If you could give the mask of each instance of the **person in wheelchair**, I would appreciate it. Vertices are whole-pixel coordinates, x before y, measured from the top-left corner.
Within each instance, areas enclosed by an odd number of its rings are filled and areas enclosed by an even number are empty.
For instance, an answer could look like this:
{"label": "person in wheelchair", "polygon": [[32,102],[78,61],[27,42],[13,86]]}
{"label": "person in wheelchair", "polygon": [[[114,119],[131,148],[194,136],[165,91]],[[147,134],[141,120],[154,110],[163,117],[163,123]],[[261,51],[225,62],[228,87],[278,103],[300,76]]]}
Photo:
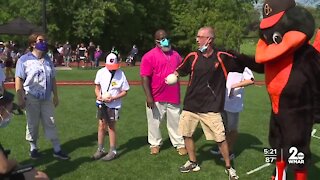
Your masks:
{"label": "person in wheelchair", "polygon": [[[45,180],[49,179],[47,175],[43,172],[37,170],[31,165],[20,165],[17,161],[13,159],[9,159],[8,156],[10,154],[10,150],[5,150],[1,144],[1,141],[0,143],[0,179],[3,180],[34,180],[32,179],[41,180]],[[6,127],[9,123],[12,117],[12,113],[11,113],[13,105],[14,96],[11,92],[3,91],[5,92],[0,94],[0,128],[2,128]]]}

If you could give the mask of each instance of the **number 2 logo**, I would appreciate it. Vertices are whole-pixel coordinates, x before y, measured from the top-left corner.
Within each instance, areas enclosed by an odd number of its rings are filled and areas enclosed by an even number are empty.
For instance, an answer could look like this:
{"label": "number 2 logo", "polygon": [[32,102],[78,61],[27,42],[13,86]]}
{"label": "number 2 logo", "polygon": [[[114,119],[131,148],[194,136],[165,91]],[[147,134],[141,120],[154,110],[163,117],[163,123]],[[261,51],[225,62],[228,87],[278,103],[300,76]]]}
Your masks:
{"label": "number 2 logo", "polygon": [[292,147],[289,149],[289,153],[291,154],[289,158],[290,159],[298,159],[297,155],[298,153],[298,149],[296,147]]}

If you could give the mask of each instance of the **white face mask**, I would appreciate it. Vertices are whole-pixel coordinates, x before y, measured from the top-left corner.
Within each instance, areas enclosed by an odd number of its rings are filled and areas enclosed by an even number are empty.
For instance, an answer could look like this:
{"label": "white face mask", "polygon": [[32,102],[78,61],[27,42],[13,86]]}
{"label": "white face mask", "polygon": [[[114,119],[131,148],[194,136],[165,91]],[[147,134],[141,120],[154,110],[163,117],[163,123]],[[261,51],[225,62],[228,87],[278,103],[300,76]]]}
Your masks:
{"label": "white face mask", "polygon": [[11,114],[8,110],[5,111],[9,114],[8,115],[4,120],[2,115],[0,115],[1,120],[0,123],[0,128],[4,128],[7,127],[11,120],[13,116],[12,112]]}

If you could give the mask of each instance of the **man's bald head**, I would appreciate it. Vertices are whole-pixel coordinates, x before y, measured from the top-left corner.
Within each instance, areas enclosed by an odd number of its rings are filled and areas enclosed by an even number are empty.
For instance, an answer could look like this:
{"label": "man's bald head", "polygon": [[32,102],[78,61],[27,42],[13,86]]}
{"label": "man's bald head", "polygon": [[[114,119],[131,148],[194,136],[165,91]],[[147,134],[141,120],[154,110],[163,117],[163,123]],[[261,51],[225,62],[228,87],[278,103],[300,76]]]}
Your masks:
{"label": "man's bald head", "polygon": [[156,31],[154,36],[155,40],[159,40],[163,39],[167,37],[167,34],[165,30],[161,29],[160,29]]}

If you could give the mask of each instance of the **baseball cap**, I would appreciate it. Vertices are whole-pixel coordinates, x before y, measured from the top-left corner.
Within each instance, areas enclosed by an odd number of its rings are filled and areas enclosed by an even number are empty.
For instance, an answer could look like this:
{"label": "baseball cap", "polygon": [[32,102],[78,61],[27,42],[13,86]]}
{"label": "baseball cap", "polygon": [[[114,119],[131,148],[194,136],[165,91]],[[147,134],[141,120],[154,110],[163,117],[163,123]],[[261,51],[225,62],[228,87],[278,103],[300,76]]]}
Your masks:
{"label": "baseball cap", "polygon": [[115,70],[119,69],[119,65],[117,56],[113,53],[109,53],[111,54],[108,54],[106,58],[106,62],[105,65],[108,70]]}
{"label": "baseball cap", "polygon": [[265,0],[262,10],[263,16],[263,18],[260,24],[260,29],[263,29],[271,27],[277,23],[281,18],[284,14],[286,10],[295,6],[296,5],[295,0]]}

